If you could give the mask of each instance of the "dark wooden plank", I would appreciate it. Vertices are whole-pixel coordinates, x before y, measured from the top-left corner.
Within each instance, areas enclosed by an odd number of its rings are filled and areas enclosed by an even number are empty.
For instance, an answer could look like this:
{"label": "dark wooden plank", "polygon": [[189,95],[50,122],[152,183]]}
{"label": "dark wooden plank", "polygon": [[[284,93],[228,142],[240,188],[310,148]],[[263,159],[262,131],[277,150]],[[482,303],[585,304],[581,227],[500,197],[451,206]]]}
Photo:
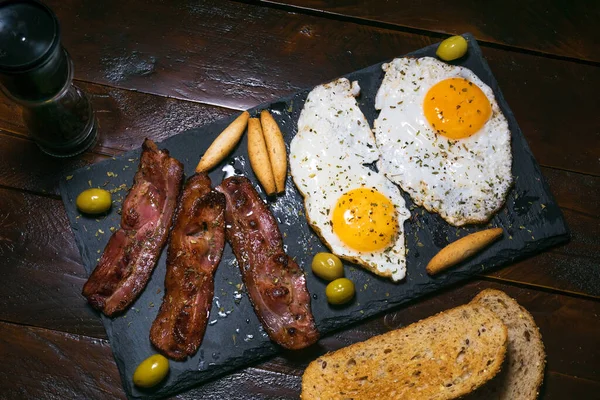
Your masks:
{"label": "dark wooden plank", "polygon": [[[212,0],[199,3],[191,1],[172,2],[118,2],[114,0],[100,3],[90,0],[53,0],[48,3],[55,9],[63,24],[64,42],[74,58],[77,77],[83,80],[240,109],[277,98],[381,61],[415,50],[438,40],[433,37],[272,9],[246,4]],[[600,77],[595,66],[485,47],[484,52],[539,162],[543,165],[599,175],[600,169],[596,156],[600,151],[600,143],[592,133],[597,130],[594,100],[600,86]]]}
{"label": "dark wooden plank", "polygon": [[[571,242],[558,247],[537,256],[500,269],[487,275],[491,277],[514,282],[523,282],[548,288],[557,288],[556,282],[560,281],[561,290],[600,296],[600,289],[597,284],[600,272],[597,267],[600,263],[596,258],[594,247],[598,245],[598,237],[600,237],[600,224],[595,221],[600,215],[600,202],[594,199],[600,199],[600,179],[596,177],[547,168],[541,169],[557,201],[561,207],[571,231]],[[597,244],[588,247],[592,242]]]}
{"label": "dark wooden plank", "polygon": [[[221,118],[229,116],[236,111],[229,109],[136,92],[84,82],[76,82],[79,86],[89,94],[98,119],[98,142],[92,151],[110,155],[140,147],[145,137],[149,137],[159,141],[195,127],[207,124]],[[6,131],[27,138],[27,129],[24,124],[18,107],[2,95],[0,99],[0,128]],[[41,151],[31,152],[30,156],[37,156]]]}
{"label": "dark wooden plank", "polygon": [[[156,140],[162,140],[192,127],[208,123],[236,112],[230,109],[222,108],[92,84],[80,83],[92,96],[92,101],[96,107],[99,123],[99,143],[94,149],[95,153],[114,154],[137,147],[146,136]],[[0,127],[14,135],[4,135],[0,132],[0,185],[44,193],[58,194],[56,183],[61,176],[76,168],[105,159],[102,155],[87,153],[76,158],[58,159],[47,156],[26,138],[26,129],[22,123],[18,109],[4,97],[0,97]],[[600,215],[600,202],[588,201],[600,196],[598,178],[546,168],[541,169],[562,206],[597,216]],[[559,148],[559,144],[551,145],[552,141],[543,136],[528,137],[532,150],[544,153],[544,148]],[[575,166],[583,152],[570,157]],[[567,136],[558,134],[566,140]],[[582,155],[587,159],[590,155]]]}
{"label": "dark wooden plank", "polygon": [[[600,382],[579,378],[550,371],[546,371],[543,384],[538,399],[543,400],[585,399],[592,399],[600,390]],[[273,374],[281,373],[283,370],[287,375],[283,375],[293,382],[293,376],[297,376],[296,381],[301,382],[301,376],[304,365],[293,368],[289,368],[286,362],[279,363],[275,361],[261,365],[260,368],[273,368]],[[187,393],[177,396],[178,399],[194,399],[199,398],[195,395],[207,386],[211,388],[212,384],[203,386],[200,390],[193,390]],[[245,397],[232,397],[235,399],[245,399]],[[289,397],[291,399],[296,399],[298,395]],[[279,397],[277,398],[287,399],[288,397]],[[268,389],[263,387],[263,391]],[[230,396],[231,392],[226,394]],[[211,391],[207,391],[207,394]]]}
{"label": "dark wooden plank", "polygon": [[[549,193],[541,188],[539,172],[532,164],[530,153],[523,150],[526,145],[521,135],[515,137],[514,150],[515,175],[519,175],[512,197],[527,194],[541,199],[524,212],[517,211],[500,214],[496,222],[506,227],[513,239],[496,244],[497,255],[481,261],[482,265],[510,261],[519,255],[519,248],[528,248],[530,253],[538,251],[543,247],[542,243],[524,243],[523,238],[540,241],[543,237],[563,235],[566,240],[566,229],[561,218],[557,220],[559,211],[549,197]],[[407,280],[394,290],[390,284],[372,280],[369,274],[352,274],[357,287],[369,286],[369,290],[361,290],[356,302],[342,313],[337,313],[326,305],[323,300],[313,303],[313,309],[316,323],[324,332],[344,326],[353,320],[361,319],[359,309],[364,317],[389,309],[379,303],[389,300],[390,305],[403,300],[407,301],[434,289],[439,290],[450,282],[460,280],[461,274],[451,274],[449,279],[432,279],[417,271],[418,261],[427,260],[435,254],[428,229],[421,230],[413,226],[409,233],[418,232],[425,246],[416,251],[413,247],[408,255],[408,264],[412,269]],[[87,225],[87,233],[76,219],[78,215],[73,206],[74,199],[79,192],[88,187],[88,182],[104,182],[111,171],[128,171],[112,181],[112,185],[126,185],[134,174],[126,157],[120,157],[114,162],[101,166],[95,165],[89,172],[83,171],[63,187],[70,201],[67,210],[70,221],[76,227],[75,236],[82,249],[86,250],[83,257],[87,269],[90,273],[97,253],[103,249],[94,233],[99,227],[106,232],[114,221],[115,211],[111,216],[112,222],[106,221],[99,226],[93,222]],[[212,373],[222,373],[225,369],[239,366],[257,359],[250,354],[249,348],[256,350],[255,356],[260,354],[269,355],[273,353],[274,348],[265,348],[269,338],[254,335],[254,341],[238,341],[238,351],[229,347],[232,337],[220,334],[222,329],[209,327],[203,353],[208,356],[216,354],[214,361],[216,366]],[[119,367],[131,373],[138,362],[152,350],[147,340],[147,323],[129,325],[128,320],[116,319],[106,326],[110,340],[121,337],[114,345]],[[188,384],[198,384],[211,373],[198,370],[200,353],[174,373],[158,394],[171,394],[175,388],[183,386],[182,380],[187,378]],[[155,289],[163,285],[164,261],[159,266],[160,273],[155,273],[151,283],[135,305],[138,316],[146,321],[156,314],[149,304],[161,303],[162,295]],[[188,136],[179,135],[168,140],[173,155],[186,162],[195,160],[204,147],[191,144]],[[381,65],[351,75],[363,83],[363,96],[373,99],[377,86],[370,78],[381,71]],[[281,126],[292,126],[299,115],[306,90],[287,103],[293,111],[283,113]],[[286,230],[288,237],[293,244],[298,239],[305,244],[319,239],[304,226]],[[487,65],[483,66],[479,48],[472,44],[469,65],[482,76],[490,74]],[[217,273],[215,291],[229,291],[231,274],[221,267]],[[227,324],[237,326],[243,325],[248,317],[245,311],[230,314]],[[306,274],[307,284],[311,290],[322,285],[313,274]],[[480,272],[486,269],[470,263],[471,269],[462,269],[463,274]],[[306,262],[306,251],[299,251],[298,246],[290,246],[291,251]],[[372,121],[375,110],[372,105],[366,105],[365,110],[368,119]],[[289,204],[302,207],[302,199],[296,194]],[[432,55],[436,52],[433,46],[421,50],[420,55]],[[246,156],[245,141],[234,155]],[[130,383],[125,389],[128,394],[138,395]],[[211,175],[214,180],[222,178],[222,172],[218,170]],[[553,228],[543,225],[546,220],[555,222]],[[279,216],[283,221],[286,217],[279,206]],[[520,225],[525,225],[528,229],[518,233]],[[218,130],[213,129],[210,133],[214,138]],[[200,142],[200,137],[196,135],[194,142]],[[544,203],[548,210],[542,212]],[[221,121],[220,130],[225,127]],[[452,229],[448,236],[454,236]]]}
{"label": "dark wooden plank", "polygon": [[23,123],[18,108],[5,97],[0,96],[0,126],[8,135],[0,133],[0,185],[44,193],[58,194],[58,179],[77,168],[103,160],[108,155],[114,155],[139,147],[146,137],[160,141],[194,127],[206,124],[235,113],[234,110],[200,104],[88,83],[80,82],[80,86],[89,93],[98,118],[98,142],[93,151],[74,158],[60,159],[47,156],[28,139],[27,130]]}
{"label": "dark wooden plank", "polygon": [[[203,125],[238,112],[231,109],[217,107],[81,82],[81,86],[91,94],[92,102],[97,111],[99,126],[99,143],[94,149],[95,153],[114,155],[139,146],[146,136],[159,141],[193,127]],[[58,179],[69,171],[84,165],[102,160],[103,156],[86,153],[82,156],[66,159],[56,159],[45,155],[34,145],[25,141],[27,133],[16,106],[4,97],[0,97],[0,127],[14,135],[10,137],[0,134],[0,185],[35,191],[57,194],[56,183]],[[591,176],[567,173],[543,167],[542,171],[549,181],[553,191],[559,198],[561,192],[569,195],[560,200],[561,206],[600,216],[600,202],[588,201],[600,196],[598,179]],[[548,151],[554,152],[561,147],[555,140],[544,135],[535,135],[528,138],[533,151],[544,154]],[[585,162],[591,155],[585,153],[581,148],[576,155],[570,155],[570,162],[574,165]],[[568,142],[569,135],[554,135]],[[564,157],[569,158],[565,152]]]}
{"label": "dark wooden plank", "polygon": [[600,391],[600,383],[596,381],[592,381],[564,375],[556,373],[550,372],[545,375],[545,381],[542,387],[539,399],[550,400],[579,399],[590,399],[595,398]]}
{"label": "dark wooden plank", "polygon": [[[221,378],[175,397],[179,399],[248,399],[295,399],[300,391],[300,375],[307,364],[318,355],[405,325],[454,306],[467,302],[482,289],[491,287],[503,290],[515,298],[532,313],[541,329],[548,357],[548,364],[541,399],[576,398],[592,398],[600,385],[600,371],[594,367],[600,354],[595,342],[600,330],[599,316],[600,302],[573,297],[520,288],[483,281],[477,281],[435,295],[384,316],[367,321],[321,340],[319,348],[297,355],[280,356],[261,364]],[[45,399],[62,398],[84,398],[89,399],[124,398],[119,377],[108,343],[102,340],[31,327],[0,323],[0,376],[4,382],[3,395],[6,399],[29,398]],[[578,397],[570,397],[574,392]]]}
{"label": "dark wooden plank", "polygon": [[28,138],[5,134],[0,130],[0,185],[8,187],[59,196],[58,187],[58,182],[74,170],[108,158],[109,157],[89,152],[73,158],[57,158],[46,155]]}
{"label": "dark wooden plank", "polygon": [[99,144],[95,150],[113,149],[121,151],[139,148],[145,137],[151,137],[158,142],[182,132],[214,121],[229,116],[235,111],[223,108],[156,96],[149,96],[145,94],[82,82],[77,83],[91,95],[92,103],[97,114],[99,125]]}
{"label": "dark wooden plank", "polygon": [[600,269],[598,268],[600,261],[597,256],[600,243],[600,225],[598,218],[564,209],[563,212],[568,225],[571,231],[571,241],[567,244],[554,248],[547,252],[498,270],[487,275],[497,279],[521,283],[526,282],[531,285],[554,289],[560,286],[560,290],[576,293],[585,293],[592,296],[600,297]]}
{"label": "dark wooden plank", "polygon": [[[28,324],[98,337],[105,337],[104,329],[96,315],[86,304],[80,293],[86,275],[61,201],[11,190],[0,189],[0,252],[3,269],[9,276],[0,287],[0,320]],[[600,296],[598,278],[600,225],[596,215],[598,206],[594,201],[576,203],[585,212],[562,209],[572,234],[571,242],[516,264],[505,267],[491,274],[491,278],[529,285],[535,285],[592,296]],[[560,178],[562,171],[555,171],[550,181],[559,203],[568,202],[572,192],[583,199],[598,191],[598,178],[574,174]],[[13,147],[0,146],[0,161],[7,149]],[[30,166],[24,174],[40,171]],[[557,180],[562,183],[555,186]]]}
{"label": "dark wooden plank", "polygon": [[599,382],[600,378],[600,370],[595,367],[600,356],[600,349],[596,345],[596,335],[600,333],[600,302],[593,299],[587,299],[488,281],[473,281],[424,298],[383,316],[374,318],[320,340],[319,347],[308,354],[289,358],[279,356],[265,363],[261,367],[276,371],[284,371],[291,374],[300,374],[308,362],[322,354],[397,328],[402,327],[450,308],[469,302],[477,293],[486,288],[493,288],[505,291],[509,295],[514,298],[532,314],[541,331],[547,355],[547,372],[553,372]]}
{"label": "dark wooden plank", "polygon": [[93,399],[121,399],[125,398],[121,388],[120,378],[107,341],[35,328],[4,323],[0,323],[0,376],[2,383],[2,397],[6,399],[74,399],[78,398]]}
{"label": "dark wooden plank", "polygon": [[276,400],[297,399],[301,390],[301,379],[299,376],[282,373],[278,371],[273,371],[262,369],[258,365],[258,368],[251,367],[216,380],[212,381],[193,389],[182,393],[173,397],[173,399],[184,400],[194,400],[198,399],[213,400],[247,400],[252,399],[259,400]]}
{"label": "dark wooden plank", "polygon": [[0,189],[0,263],[4,281],[0,288],[0,320],[33,325],[105,338],[105,331],[97,314],[86,304],[85,299],[80,293],[86,278],[86,274],[63,208],[61,201],[11,190]]}
{"label": "dark wooden plank", "polygon": [[419,30],[436,32],[448,35],[472,32],[478,40],[565,57],[600,62],[600,55],[597,50],[597,44],[600,40],[600,33],[597,28],[597,22],[600,18],[600,8],[596,1],[564,1],[560,0],[529,2],[511,0],[500,3],[474,0],[462,0],[450,2],[439,0],[429,0],[416,2],[397,0],[378,2],[363,0],[338,1],[332,0],[267,0],[262,2],[268,4],[290,5],[301,10],[309,10],[337,16],[356,18],[363,20]]}
{"label": "dark wooden plank", "polygon": [[597,177],[548,168],[542,168],[542,172],[554,195],[561,207],[585,214],[600,217],[600,179]]}
{"label": "dark wooden plank", "polygon": [[[100,337],[104,337],[104,330],[96,316],[86,305],[80,291],[86,276],[61,201],[0,188],[0,247],[4,269],[10,276],[0,288],[0,319]],[[490,274],[492,278],[530,285],[535,285],[593,296],[600,296],[598,285],[599,243],[600,231],[598,203],[590,200],[596,198],[600,185],[600,178],[550,169],[543,169],[559,205],[567,204],[563,211],[572,234],[571,242],[516,264],[508,266]],[[54,189],[55,174],[46,171],[47,164],[28,164],[11,173],[11,164],[3,161],[13,153],[19,142],[34,146],[29,140],[0,135],[0,185],[6,185],[14,181],[16,175],[25,178],[48,172],[48,182],[41,178],[30,187],[26,180],[19,180],[23,187],[36,190],[42,181],[42,188]],[[40,309],[47,310],[42,314],[38,313]],[[48,294],[40,298],[39,293]],[[63,313],[68,309],[68,316]]]}
{"label": "dark wooden plank", "polygon": [[[107,341],[42,329],[9,324],[0,322],[0,378],[2,382],[2,399],[29,399],[126,399],[119,374]],[[249,368],[212,382],[176,397],[178,399],[244,399],[255,398],[266,399],[297,398],[300,388],[300,381],[297,377],[255,368]]]}

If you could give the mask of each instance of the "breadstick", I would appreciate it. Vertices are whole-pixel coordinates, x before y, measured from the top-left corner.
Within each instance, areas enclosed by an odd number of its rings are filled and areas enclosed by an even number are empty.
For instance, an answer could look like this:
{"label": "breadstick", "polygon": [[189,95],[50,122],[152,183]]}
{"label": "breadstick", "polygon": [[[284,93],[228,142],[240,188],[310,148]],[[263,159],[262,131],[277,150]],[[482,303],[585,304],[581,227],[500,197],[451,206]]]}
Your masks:
{"label": "breadstick", "polygon": [[472,256],[502,236],[503,232],[502,228],[494,228],[476,232],[447,245],[434,256],[427,265],[426,270],[429,275],[434,275]]}
{"label": "breadstick", "polygon": [[202,157],[196,168],[196,172],[204,172],[213,168],[223,160],[235,147],[241,138],[246,127],[249,116],[249,112],[245,111],[236,118],[213,142]]}
{"label": "breadstick", "polygon": [[287,156],[285,144],[283,136],[277,123],[268,110],[262,110],[260,116],[260,120],[268,154],[272,169],[277,191],[277,193],[281,193],[285,192],[285,186],[287,171]]}
{"label": "breadstick", "polygon": [[251,166],[257,178],[268,196],[272,195],[276,193],[276,186],[264,138],[261,127],[260,120],[257,118],[250,118],[248,121],[248,153]]}

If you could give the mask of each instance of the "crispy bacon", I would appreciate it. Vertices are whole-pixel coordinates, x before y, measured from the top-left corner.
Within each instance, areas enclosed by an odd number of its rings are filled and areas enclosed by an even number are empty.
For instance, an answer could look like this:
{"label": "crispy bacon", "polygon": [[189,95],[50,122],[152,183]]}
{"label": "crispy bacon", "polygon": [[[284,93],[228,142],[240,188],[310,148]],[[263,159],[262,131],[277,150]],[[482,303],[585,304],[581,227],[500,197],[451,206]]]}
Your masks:
{"label": "crispy bacon", "polygon": [[318,340],[318,334],[310,308],[310,297],[303,272],[296,263],[284,253],[282,237],[275,219],[248,179],[244,177],[235,176],[224,180],[217,190],[223,193],[227,199],[226,218],[226,236],[232,247],[237,259],[248,294],[258,317],[271,340],[288,349],[299,349],[309,346]]}
{"label": "crispy bacon", "polygon": [[180,162],[170,156],[167,150],[159,150],[151,140],[146,139],[143,144],[143,149],[138,170],[134,178],[134,183],[122,206],[121,227],[110,239],[98,264],[83,287],[83,294],[88,300],[90,304],[108,316],[113,316],[126,309],[139,295],[146,285],[159,257],[168,235],[181,186],[183,175],[183,167]]}
{"label": "crispy bacon", "polygon": [[196,352],[201,344],[205,332],[214,292],[214,274],[220,261],[225,243],[225,198],[223,194],[211,190],[211,182],[207,174],[197,174],[188,179],[183,192],[169,244],[165,282],[165,292],[162,305],[150,331],[150,339],[154,346],[171,359],[182,360]]}

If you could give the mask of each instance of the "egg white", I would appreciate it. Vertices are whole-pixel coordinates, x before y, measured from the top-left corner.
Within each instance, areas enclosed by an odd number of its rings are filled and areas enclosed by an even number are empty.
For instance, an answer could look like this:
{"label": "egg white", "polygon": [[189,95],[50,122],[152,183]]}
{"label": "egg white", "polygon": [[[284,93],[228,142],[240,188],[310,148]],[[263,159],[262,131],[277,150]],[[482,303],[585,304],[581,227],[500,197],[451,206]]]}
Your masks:
{"label": "egg white", "polygon": [[[376,143],[381,155],[377,168],[410,195],[414,202],[430,211],[439,213],[441,217],[452,225],[461,226],[470,223],[482,223],[488,221],[502,206],[513,181],[512,174],[511,136],[507,121],[496,102],[492,89],[484,83],[470,70],[464,67],[448,65],[430,57],[420,58],[399,58],[383,66],[385,77],[377,93],[375,107],[381,111],[374,124]],[[451,78],[464,78],[476,84],[488,98],[492,107],[492,115],[479,131],[468,138],[453,140],[436,133],[425,117],[423,111],[424,98],[429,89],[438,82]]]}
{"label": "egg white", "polygon": [[[382,175],[363,165],[377,160],[379,155],[373,134],[355,99],[360,89],[355,81],[352,85],[347,79],[342,78],[333,82],[315,87],[308,96],[298,122],[298,132],[290,144],[290,170],[295,183],[305,199],[305,207],[308,221],[332,252],[340,257],[360,265],[379,275],[390,277],[395,281],[403,279],[406,273],[406,259],[403,223],[410,215],[398,188]],[[384,250],[371,252],[356,251],[343,243],[332,229],[331,216],[338,199],[346,192],[360,187],[371,188],[388,197],[394,206],[399,227],[395,240]]]}

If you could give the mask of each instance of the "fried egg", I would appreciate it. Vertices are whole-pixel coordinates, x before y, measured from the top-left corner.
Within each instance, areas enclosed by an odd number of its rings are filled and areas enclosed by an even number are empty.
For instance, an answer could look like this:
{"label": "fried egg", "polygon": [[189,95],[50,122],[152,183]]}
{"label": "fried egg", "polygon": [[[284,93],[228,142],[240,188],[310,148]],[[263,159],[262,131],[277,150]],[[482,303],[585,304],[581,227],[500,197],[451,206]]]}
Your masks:
{"label": "fried egg", "polygon": [[511,172],[511,136],[507,121],[496,102],[492,89],[484,83],[470,70],[464,67],[448,65],[430,57],[420,58],[399,58],[383,66],[385,76],[376,96],[375,108],[381,110],[374,124],[376,143],[382,156],[377,164],[378,169],[410,195],[414,202],[432,212],[439,213],[444,220],[455,226],[486,222],[502,207],[513,180]]}
{"label": "fried egg", "polygon": [[365,117],[360,110],[355,98],[361,90],[356,82],[351,83],[344,77],[333,82],[315,87],[308,96],[298,122],[298,132],[290,143],[290,170],[295,183],[304,197],[307,219],[309,223],[333,253],[340,257],[360,265],[378,275],[389,277],[396,281],[404,278],[406,271],[406,259],[403,223],[410,216],[397,186],[383,176],[364,165],[375,162],[379,157],[373,133]]}

